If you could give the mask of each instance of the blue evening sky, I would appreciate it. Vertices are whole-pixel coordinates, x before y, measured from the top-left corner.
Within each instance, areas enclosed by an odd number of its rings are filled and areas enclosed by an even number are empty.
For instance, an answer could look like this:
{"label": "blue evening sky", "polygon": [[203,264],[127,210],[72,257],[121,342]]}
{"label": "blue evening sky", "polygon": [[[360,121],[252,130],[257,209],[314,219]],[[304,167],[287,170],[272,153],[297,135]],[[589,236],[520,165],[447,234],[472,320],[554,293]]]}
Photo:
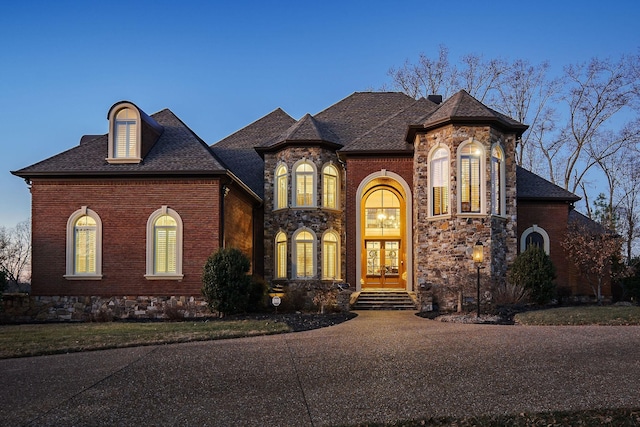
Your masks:
{"label": "blue evening sky", "polygon": [[400,1],[245,1],[165,1],[24,0],[7,2],[0,9],[0,226],[11,227],[30,216],[30,195],[25,182],[9,173],[75,146],[84,134],[106,134],[108,108],[119,100],[131,100],[149,115],[168,107],[210,145],[279,107],[295,118],[318,112],[356,91],[378,89],[389,82],[388,68],[402,65],[405,60],[415,61],[421,52],[434,56],[442,43],[449,48],[451,61],[468,52],[509,59],[522,58],[535,63],[548,59],[557,70],[567,63],[637,52],[640,46],[640,0],[602,0],[453,1],[410,0]]}

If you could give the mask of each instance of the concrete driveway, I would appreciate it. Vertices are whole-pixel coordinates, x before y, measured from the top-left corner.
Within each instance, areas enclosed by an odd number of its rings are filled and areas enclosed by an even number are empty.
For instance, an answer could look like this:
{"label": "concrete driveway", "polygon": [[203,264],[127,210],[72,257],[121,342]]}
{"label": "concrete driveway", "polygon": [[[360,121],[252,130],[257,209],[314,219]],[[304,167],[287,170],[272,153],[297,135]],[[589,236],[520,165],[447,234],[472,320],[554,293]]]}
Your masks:
{"label": "concrete driveway", "polygon": [[389,421],[422,417],[605,407],[640,407],[640,327],[537,327],[445,324],[420,318],[412,312],[389,312],[359,312],[358,318],[330,328],[284,335],[102,351],[20,359],[0,360],[0,424],[9,426],[102,425],[320,426]]}

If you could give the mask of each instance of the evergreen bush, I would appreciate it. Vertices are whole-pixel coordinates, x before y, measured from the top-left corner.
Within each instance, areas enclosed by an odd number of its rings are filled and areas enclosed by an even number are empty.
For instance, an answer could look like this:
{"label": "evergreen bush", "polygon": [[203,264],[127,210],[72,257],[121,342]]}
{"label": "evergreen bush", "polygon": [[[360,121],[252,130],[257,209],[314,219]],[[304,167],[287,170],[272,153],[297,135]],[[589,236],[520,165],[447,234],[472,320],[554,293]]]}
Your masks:
{"label": "evergreen bush", "polygon": [[223,315],[234,314],[244,312],[248,307],[251,282],[251,277],[247,274],[250,268],[250,261],[247,256],[238,249],[232,248],[222,248],[209,257],[204,267],[202,292],[210,309]]}
{"label": "evergreen bush", "polygon": [[555,296],[556,286],[554,282],[556,276],[555,267],[550,258],[543,249],[538,246],[533,245],[517,256],[509,272],[508,277],[510,283],[528,290],[533,301],[538,304],[546,304]]}

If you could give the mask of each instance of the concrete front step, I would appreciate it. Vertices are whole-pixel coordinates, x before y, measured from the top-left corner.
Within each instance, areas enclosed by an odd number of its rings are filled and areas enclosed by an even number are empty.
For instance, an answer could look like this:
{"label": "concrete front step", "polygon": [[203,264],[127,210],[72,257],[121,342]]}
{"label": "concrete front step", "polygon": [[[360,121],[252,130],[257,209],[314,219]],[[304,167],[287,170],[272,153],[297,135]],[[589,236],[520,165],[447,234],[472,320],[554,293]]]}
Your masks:
{"label": "concrete front step", "polygon": [[353,310],[416,310],[415,303],[407,291],[362,291],[359,295],[352,307]]}

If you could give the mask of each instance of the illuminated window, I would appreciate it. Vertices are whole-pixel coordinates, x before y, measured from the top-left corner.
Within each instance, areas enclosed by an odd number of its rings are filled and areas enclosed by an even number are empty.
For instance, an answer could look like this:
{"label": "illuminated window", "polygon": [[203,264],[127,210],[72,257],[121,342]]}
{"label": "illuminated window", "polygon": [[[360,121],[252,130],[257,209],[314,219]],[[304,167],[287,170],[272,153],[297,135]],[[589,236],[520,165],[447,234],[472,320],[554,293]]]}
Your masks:
{"label": "illuminated window", "polygon": [[504,155],[500,146],[496,144],[492,149],[491,158],[491,213],[495,215],[504,215],[506,207],[504,196],[505,191],[504,172],[505,167],[504,160]]}
{"label": "illuminated window", "polygon": [[67,224],[67,237],[66,272],[65,277],[68,279],[101,279],[101,267],[102,251],[101,247],[102,231],[102,226],[100,218],[94,211],[84,206],[81,209],[73,213],[69,218]]}
{"label": "illuminated window", "polygon": [[338,171],[336,167],[330,164],[323,167],[323,206],[326,208],[337,209],[338,205],[338,175]]}
{"label": "illuminated window", "polygon": [[140,115],[139,111],[133,104],[127,103],[121,103],[111,110],[109,114],[109,119],[110,123],[108,156],[106,160],[110,163],[139,163],[141,160],[141,132]]}
{"label": "illuminated window", "polygon": [[295,168],[295,182],[294,180],[295,188],[294,192],[295,194],[295,205],[299,207],[311,206],[315,206],[315,168],[311,163],[304,161],[298,164]]}
{"label": "illuminated window", "polygon": [[482,183],[483,149],[478,143],[469,143],[460,147],[459,154],[459,185],[460,213],[481,213],[483,205],[482,200]]}
{"label": "illuminated window", "polygon": [[365,236],[400,236],[401,219],[400,214],[400,199],[392,190],[382,188],[372,191],[368,196],[365,202]]}
{"label": "illuminated window", "polygon": [[275,241],[276,245],[275,256],[275,265],[276,269],[275,274],[275,278],[282,279],[287,277],[287,240],[286,235],[282,232],[278,232]]}
{"label": "illuminated window", "polygon": [[274,209],[285,209],[288,205],[287,201],[288,185],[287,169],[286,166],[281,164],[277,167],[276,172],[276,180],[274,200],[275,200]]}
{"label": "illuminated window", "polygon": [[149,218],[147,224],[147,265],[145,278],[149,279],[182,279],[182,221],[177,212],[163,205],[162,208],[154,212]]}
{"label": "illuminated window", "polygon": [[430,164],[431,206],[431,214],[432,216],[449,214],[449,160],[448,151],[444,148],[439,148],[433,153]]}
{"label": "illuminated window", "polygon": [[176,273],[177,239],[177,224],[175,220],[168,215],[162,215],[156,219],[154,226],[154,274],[165,273]]}
{"label": "illuminated window", "polygon": [[322,275],[323,279],[335,279],[339,278],[339,239],[337,234],[333,231],[328,231],[323,235],[322,252]]}
{"label": "illuminated window", "polygon": [[304,229],[300,229],[294,236],[294,249],[295,251],[293,255],[295,262],[294,270],[296,278],[314,278],[316,269],[315,264],[315,236],[310,230]]}

